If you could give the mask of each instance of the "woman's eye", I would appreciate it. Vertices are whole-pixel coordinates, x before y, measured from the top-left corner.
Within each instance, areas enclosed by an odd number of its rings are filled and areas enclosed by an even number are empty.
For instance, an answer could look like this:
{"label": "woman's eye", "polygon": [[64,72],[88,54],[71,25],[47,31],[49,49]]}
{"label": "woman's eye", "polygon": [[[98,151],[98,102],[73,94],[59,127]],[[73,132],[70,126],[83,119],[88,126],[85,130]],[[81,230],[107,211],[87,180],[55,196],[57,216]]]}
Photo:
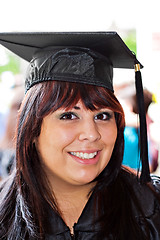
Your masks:
{"label": "woman's eye", "polygon": [[67,113],[63,113],[60,117],[60,120],[72,120],[77,119],[77,117],[74,113],[68,112]]}
{"label": "woman's eye", "polygon": [[111,119],[113,114],[108,112],[102,112],[104,113],[100,113],[95,116],[95,120],[101,120],[106,121]]}

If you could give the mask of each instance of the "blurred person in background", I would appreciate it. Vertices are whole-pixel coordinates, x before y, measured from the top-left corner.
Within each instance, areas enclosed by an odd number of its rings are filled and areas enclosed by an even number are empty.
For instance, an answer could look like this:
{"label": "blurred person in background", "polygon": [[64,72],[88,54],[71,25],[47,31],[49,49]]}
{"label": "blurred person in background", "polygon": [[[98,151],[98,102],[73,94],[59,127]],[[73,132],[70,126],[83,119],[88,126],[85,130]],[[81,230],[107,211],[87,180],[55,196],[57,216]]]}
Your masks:
{"label": "blurred person in background", "polygon": [[[133,169],[137,171],[138,169],[141,170],[141,162],[139,161],[140,157],[139,140],[139,133],[140,135],[139,128],[138,110],[137,101],[137,97],[135,91],[134,83],[133,82],[129,82],[129,83],[122,84],[121,86],[116,86],[116,92],[120,101],[121,102],[124,109],[125,114],[126,126],[124,132],[124,148],[123,165],[124,165]],[[151,124],[153,124],[153,121],[151,117],[148,113],[149,106],[153,103],[153,95],[149,90],[145,89],[143,90],[144,98],[144,105],[145,109],[147,126],[148,140],[148,147],[149,161],[150,171],[152,172],[156,171],[158,164],[158,159],[159,153],[158,144],[152,136],[150,128]]]}
{"label": "blurred person in background", "polygon": [[7,116],[6,123],[5,131],[2,138],[0,142],[0,179],[5,179],[3,178],[7,177],[10,172],[11,167],[15,157],[15,144],[14,140],[16,128],[17,119],[18,111],[24,95],[24,90],[22,86],[14,86],[13,93],[14,91],[14,95],[10,105],[9,112]]}
{"label": "blurred person in background", "polygon": [[4,113],[0,112],[0,142],[4,134],[6,125],[6,115]]}

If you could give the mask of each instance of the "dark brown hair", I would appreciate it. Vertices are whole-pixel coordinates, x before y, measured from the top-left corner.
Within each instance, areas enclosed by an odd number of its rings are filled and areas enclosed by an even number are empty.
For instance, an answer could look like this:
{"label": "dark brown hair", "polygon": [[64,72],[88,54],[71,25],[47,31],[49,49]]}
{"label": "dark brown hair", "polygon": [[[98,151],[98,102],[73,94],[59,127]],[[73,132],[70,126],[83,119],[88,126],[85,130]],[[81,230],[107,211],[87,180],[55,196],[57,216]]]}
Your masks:
{"label": "dark brown hair", "polygon": [[[123,156],[123,147],[124,143],[123,136],[124,124],[125,126],[123,109],[114,95],[111,91],[101,87],[91,85],[87,85],[75,83],[50,81],[41,83],[34,86],[28,91],[20,108],[18,119],[16,154],[16,174],[14,177],[14,189],[15,207],[19,208],[19,216],[22,218],[21,225],[25,226],[25,231],[23,226],[19,227],[19,231],[23,232],[18,233],[15,226],[14,231],[15,240],[18,236],[26,234],[37,239],[43,234],[44,207],[44,201],[49,202],[56,211],[58,211],[58,207],[52,193],[46,176],[43,169],[34,144],[34,139],[39,136],[43,119],[46,116],[50,113],[62,107],[67,109],[75,105],[80,99],[87,109],[94,110],[97,108],[107,107],[113,111],[114,110],[117,127],[117,138],[111,159],[108,165],[98,177],[97,179],[98,183],[96,187],[97,191],[110,184],[115,180],[120,170]],[[13,212],[11,221],[16,223],[17,221],[16,217]],[[18,201],[19,206],[16,205],[16,197]]]}

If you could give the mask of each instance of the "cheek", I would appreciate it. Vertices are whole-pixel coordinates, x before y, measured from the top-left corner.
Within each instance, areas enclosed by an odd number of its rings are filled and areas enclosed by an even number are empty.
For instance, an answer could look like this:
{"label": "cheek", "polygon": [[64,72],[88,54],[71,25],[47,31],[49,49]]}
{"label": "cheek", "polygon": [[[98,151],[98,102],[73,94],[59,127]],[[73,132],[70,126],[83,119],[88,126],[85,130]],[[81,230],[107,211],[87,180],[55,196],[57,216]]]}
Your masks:
{"label": "cheek", "polygon": [[39,137],[39,146],[46,149],[46,151],[56,151],[57,153],[61,151],[68,145],[73,142],[76,138],[76,132],[74,128],[72,130],[66,126],[64,127],[60,126],[60,128],[57,124],[56,128],[46,127],[42,128],[41,133]]}
{"label": "cheek", "polygon": [[75,140],[77,135],[76,136],[76,131],[74,131],[74,129],[67,128],[67,126],[64,128],[60,128],[56,130],[53,131],[55,132],[51,135],[54,136],[52,139],[50,137],[50,143],[51,141],[54,146],[58,146],[58,148],[63,148],[70,144]]}
{"label": "cheek", "polygon": [[107,130],[103,131],[103,135],[102,138],[104,146],[104,150],[102,154],[102,161],[100,163],[100,171],[99,173],[103,171],[104,169],[108,164],[111,158],[115,144],[117,137],[117,128],[115,125],[114,127]]}
{"label": "cheek", "polygon": [[104,143],[106,143],[108,145],[114,145],[115,142],[117,137],[117,128],[116,124],[112,124],[114,125],[111,125],[111,127],[104,129],[103,130],[102,132],[101,130],[102,134],[102,136],[101,134]]}

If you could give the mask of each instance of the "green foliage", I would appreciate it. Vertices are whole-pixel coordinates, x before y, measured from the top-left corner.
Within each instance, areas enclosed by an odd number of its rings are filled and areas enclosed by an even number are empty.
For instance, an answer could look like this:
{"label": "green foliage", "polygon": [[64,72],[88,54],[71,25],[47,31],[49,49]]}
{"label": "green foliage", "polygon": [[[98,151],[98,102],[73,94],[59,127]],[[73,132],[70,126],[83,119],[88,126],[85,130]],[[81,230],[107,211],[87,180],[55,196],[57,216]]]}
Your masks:
{"label": "green foliage", "polygon": [[125,43],[131,51],[133,51],[136,55],[137,50],[136,45],[136,32],[134,31],[129,32],[126,36],[126,37],[123,38],[123,39]]}
{"label": "green foliage", "polygon": [[3,66],[0,66],[0,75],[2,72],[9,71],[10,71],[14,74],[18,74],[20,71],[20,61],[19,57],[18,57],[15,55],[7,51],[6,52],[7,56],[9,60],[7,64]]}

